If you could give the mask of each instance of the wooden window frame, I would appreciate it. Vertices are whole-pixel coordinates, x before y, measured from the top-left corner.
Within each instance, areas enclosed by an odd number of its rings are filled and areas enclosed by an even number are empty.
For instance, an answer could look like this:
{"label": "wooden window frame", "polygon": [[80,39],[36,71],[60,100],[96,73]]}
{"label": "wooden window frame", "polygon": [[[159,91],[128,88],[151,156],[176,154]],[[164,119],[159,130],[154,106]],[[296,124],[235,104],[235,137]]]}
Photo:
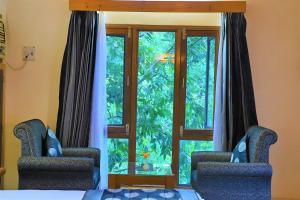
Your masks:
{"label": "wooden window frame", "polygon": [[125,48],[127,52],[125,58],[129,76],[130,78],[130,85],[125,91],[127,94],[126,103],[123,104],[128,108],[125,118],[127,123],[131,126],[127,135],[124,127],[108,127],[108,138],[128,138],[128,162],[136,162],[136,135],[137,103],[137,91],[138,57],[138,43],[139,39],[138,36],[139,31],[170,31],[175,32],[175,52],[174,75],[174,87],[173,110],[172,144],[172,169],[176,179],[176,186],[179,182],[179,170],[180,140],[212,141],[213,135],[213,129],[184,129],[182,134],[180,134],[180,127],[185,123],[185,87],[181,88],[182,80],[186,80],[186,37],[193,34],[200,36],[216,36],[215,55],[215,73],[217,68],[217,63],[219,40],[219,35],[220,27],[216,26],[179,26],[157,25],[121,25],[115,24],[111,25],[106,25],[107,31],[107,35],[117,34],[121,34],[125,35],[127,45]]}
{"label": "wooden window frame", "polygon": [[123,123],[120,125],[108,125],[108,137],[111,138],[128,138],[130,131],[130,123],[131,119],[130,115],[131,109],[130,110],[131,105],[130,101],[131,85],[130,80],[131,82],[131,54],[132,42],[130,32],[128,29],[122,28],[116,28],[112,29],[108,28],[107,27],[106,32],[108,36],[120,36],[124,37],[124,51],[125,49],[124,56],[124,61],[123,94]]}
{"label": "wooden window frame", "polygon": [[[219,36],[219,29],[215,30],[188,30],[184,33],[185,37],[182,37],[181,60],[181,67],[180,82],[182,86],[179,90],[180,90],[180,109],[179,114],[180,122],[180,126],[184,130],[179,130],[180,134],[180,139],[183,140],[208,140],[208,141],[213,139],[213,128],[200,129],[186,128],[185,127],[185,109],[186,93],[187,71],[187,37],[192,36],[211,36],[215,37],[215,62],[214,71],[215,77],[214,75],[215,80],[214,85],[214,94],[215,92],[216,77],[217,61],[218,56]],[[215,98],[215,93],[214,96]]]}

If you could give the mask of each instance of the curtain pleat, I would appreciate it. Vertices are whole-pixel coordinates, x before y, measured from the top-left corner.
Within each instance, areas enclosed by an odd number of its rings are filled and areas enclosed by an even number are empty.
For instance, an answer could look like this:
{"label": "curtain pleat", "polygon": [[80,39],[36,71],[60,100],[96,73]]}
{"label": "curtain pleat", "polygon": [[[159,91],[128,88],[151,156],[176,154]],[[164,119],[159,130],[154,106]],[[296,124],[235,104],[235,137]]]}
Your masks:
{"label": "curtain pleat", "polygon": [[246,36],[246,19],[242,13],[224,13],[222,16],[222,23],[218,63],[216,87],[215,113],[214,122],[214,149],[217,151],[232,151],[235,146],[244,135],[248,128],[253,125],[257,125],[257,120],[251,71]]}
{"label": "curtain pleat", "polygon": [[73,11],[71,16],[67,41],[62,64],[60,82],[59,106],[56,131],[63,147],[88,147],[90,125],[91,105],[93,82],[93,78],[95,62],[96,47],[98,24],[98,16],[97,12],[93,12]]}
{"label": "curtain pleat", "polygon": [[89,145],[91,147],[97,148],[101,150],[100,164],[101,168],[99,169],[101,174],[100,179],[100,189],[108,189],[108,156],[107,137],[108,139],[107,130],[106,102],[106,67],[107,63],[106,40],[106,34],[105,17],[104,13],[99,13],[99,21],[97,41],[96,58],[95,68],[94,75],[94,82],[92,98],[92,107],[90,132]]}

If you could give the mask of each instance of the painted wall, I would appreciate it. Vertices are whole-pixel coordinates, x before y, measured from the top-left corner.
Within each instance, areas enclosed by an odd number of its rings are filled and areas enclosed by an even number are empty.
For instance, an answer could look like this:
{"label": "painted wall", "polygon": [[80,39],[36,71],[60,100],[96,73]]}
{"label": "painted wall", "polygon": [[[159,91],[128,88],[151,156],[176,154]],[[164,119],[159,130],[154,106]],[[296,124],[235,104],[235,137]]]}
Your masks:
{"label": "painted wall", "polygon": [[215,14],[209,13],[175,13],[177,14],[171,13],[148,13],[126,12],[106,12],[107,23],[114,24],[144,24],[149,25],[147,24],[154,25],[188,25],[195,26],[199,25],[204,26],[220,26],[220,14],[214,13]]}
{"label": "painted wall", "polygon": [[274,196],[279,197],[300,198],[300,192],[299,188],[300,180],[300,155],[299,157],[300,125],[300,60],[300,11],[300,0],[247,0],[248,43],[252,68],[255,93],[258,116],[260,124],[273,129],[278,133],[279,137],[278,143],[273,146],[271,150],[271,162],[274,171],[273,180],[273,192]]}
{"label": "painted wall", "polygon": [[[263,125],[271,128],[279,133],[279,142],[271,148],[271,163],[274,169],[273,184],[273,193],[275,197],[300,198],[300,192],[297,187],[300,182],[300,173],[297,173],[300,166],[300,161],[296,153],[299,152],[297,146],[300,136],[298,129],[300,106],[298,105],[300,101],[300,59],[299,55],[300,49],[300,14],[297,9],[300,5],[300,0],[287,0],[283,2],[279,0],[248,0],[247,18],[248,22],[248,41],[251,60],[259,121]],[[35,62],[28,63],[25,69],[20,71],[13,71],[7,67],[5,79],[5,130],[4,134],[5,148],[5,166],[8,170],[4,180],[6,189],[17,189],[17,172],[16,165],[20,152],[20,143],[13,135],[12,130],[16,123],[32,118],[40,118],[53,129],[55,129],[58,100],[58,94],[60,66],[66,39],[70,12],[68,10],[68,0],[45,0],[41,1],[35,0],[8,0],[7,5],[8,37],[8,59],[11,64],[17,67],[23,64],[21,58],[23,45],[35,45],[37,49],[37,58]],[[157,24],[172,20],[167,24],[214,25],[219,25],[219,15],[194,15],[188,15],[175,19],[168,14],[154,16],[149,14],[141,16],[134,13],[120,14],[108,13],[107,19],[108,23],[134,23],[143,23],[152,24],[153,20]]]}
{"label": "painted wall", "polygon": [[5,82],[5,100],[4,146],[4,159],[7,172],[4,178],[4,189],[16,189],[18,184],[17,165],[17,160],[20,155],[20,142],[13,134],[13,129],[16,124],[25,120],[35,118],[39,118],[52,128],[55,128],[58,99],[58,92],[60,67],[66,39],[69,19],[68,0],[45,0],[41,1],[37,0],[7,0],[8,53],[7,59],[10,64],[16,68],[23,65],[22,56],[22,49],[24,45],[36,46],[36,60],[33,62],[28,62],[23,70],[18,71],[14,71],[6,67]]}

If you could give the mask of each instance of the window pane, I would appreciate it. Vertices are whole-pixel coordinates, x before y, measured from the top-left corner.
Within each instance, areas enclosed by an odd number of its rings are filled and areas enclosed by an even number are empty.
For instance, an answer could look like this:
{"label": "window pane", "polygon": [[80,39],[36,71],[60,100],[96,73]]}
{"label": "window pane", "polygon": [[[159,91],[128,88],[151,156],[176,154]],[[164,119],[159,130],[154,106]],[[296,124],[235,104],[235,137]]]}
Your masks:
{"label": "window pane", "polygon": [[190,184],[191,166],[191,156],[192,152],[197,151],[213,151],[213,142],[211,141],[201,141],[185,140],[181,140],[180,143],[180,151],[179,170],[179,184]]}
{"label": "window pane", "polygon": [[[108,148],[109,168],[109,172],[117,172],[122,174],[123,173],[127,173],[127,166],[123,166],[123,165],[127,165],[128,159],[128,139],[120,139],[110,138],[112,139],[108,139]],[[120,172],[120,169],[125,169],[124,172]]]}
{"label": "window pane", "polygon": [[171,163],[172,157],[172,137],[173,115],[173,102],[174,80],[174,62],[175,40],[175,32],[139,32],[138,57],[138,69],[137,112],[136,143],[136,158],[139,163],[143,160],[142,153],[145,151],[150,152],[150,156],[149,161],[156,163]]}
{"label": "window pane", "polygon": [[107,112],[108,124],[113,125],[119,125],[123,124],[123,117],[124,85],[124,74],[125,64],[124,60],[125,48],[125,38],[122,36],[107,36],[107,74],[106,78],[107,96]]}
{"label": "window pane", "polygon": [[214,101],[214,77],[215,55],[215,37],[205,37],[201,36],[197,37],[193,36],[194,37],[187,37],[187,73],[186,88],[185,111],[185,128],[190,129],[199,129],[212,128],[213,121]]}

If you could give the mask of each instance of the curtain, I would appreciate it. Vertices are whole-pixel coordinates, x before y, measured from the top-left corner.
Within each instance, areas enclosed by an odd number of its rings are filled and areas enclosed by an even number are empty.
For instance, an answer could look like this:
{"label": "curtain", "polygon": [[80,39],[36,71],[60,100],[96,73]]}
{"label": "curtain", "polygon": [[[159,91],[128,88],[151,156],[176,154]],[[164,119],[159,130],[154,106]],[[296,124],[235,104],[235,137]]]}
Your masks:
{"label": "curtain", "polygon": [[106,107],[106,37],[105,20],[105,16],[103,12],[100,15],[98,34],[97,38],[96,53],[96,62],[95,66],[94,79],[92,101],[92,109],[91,124],[89,146],[92,147],[98,148],[101,150],[100,169],[100,188],[105,190],[108,186],[108,161],[107,138],[107,130]]}
{"label": "curtain", "polygon": [[246,37],[246,20],[243,14],[239,13],[224,13],[222,16],[222,23],[219,52],[218,63],[216,86],[216,92],[214,126],[214,149],[217,151],[232,151],[241,138],[245,135],[246,130],[253,125],[257,125],[257,120],[252,80]]}
{"label": "curtain", "polygon": [[87,147],[89,138],[91,109],[92,88],[94,75],[95,58],[98,24],[98,16],[96,12],[90,12],[74,11],[71,16],[67,41],[62,64],[60,82],[59,105],[57,124],[57,135],[61,142],[63,147]]}

